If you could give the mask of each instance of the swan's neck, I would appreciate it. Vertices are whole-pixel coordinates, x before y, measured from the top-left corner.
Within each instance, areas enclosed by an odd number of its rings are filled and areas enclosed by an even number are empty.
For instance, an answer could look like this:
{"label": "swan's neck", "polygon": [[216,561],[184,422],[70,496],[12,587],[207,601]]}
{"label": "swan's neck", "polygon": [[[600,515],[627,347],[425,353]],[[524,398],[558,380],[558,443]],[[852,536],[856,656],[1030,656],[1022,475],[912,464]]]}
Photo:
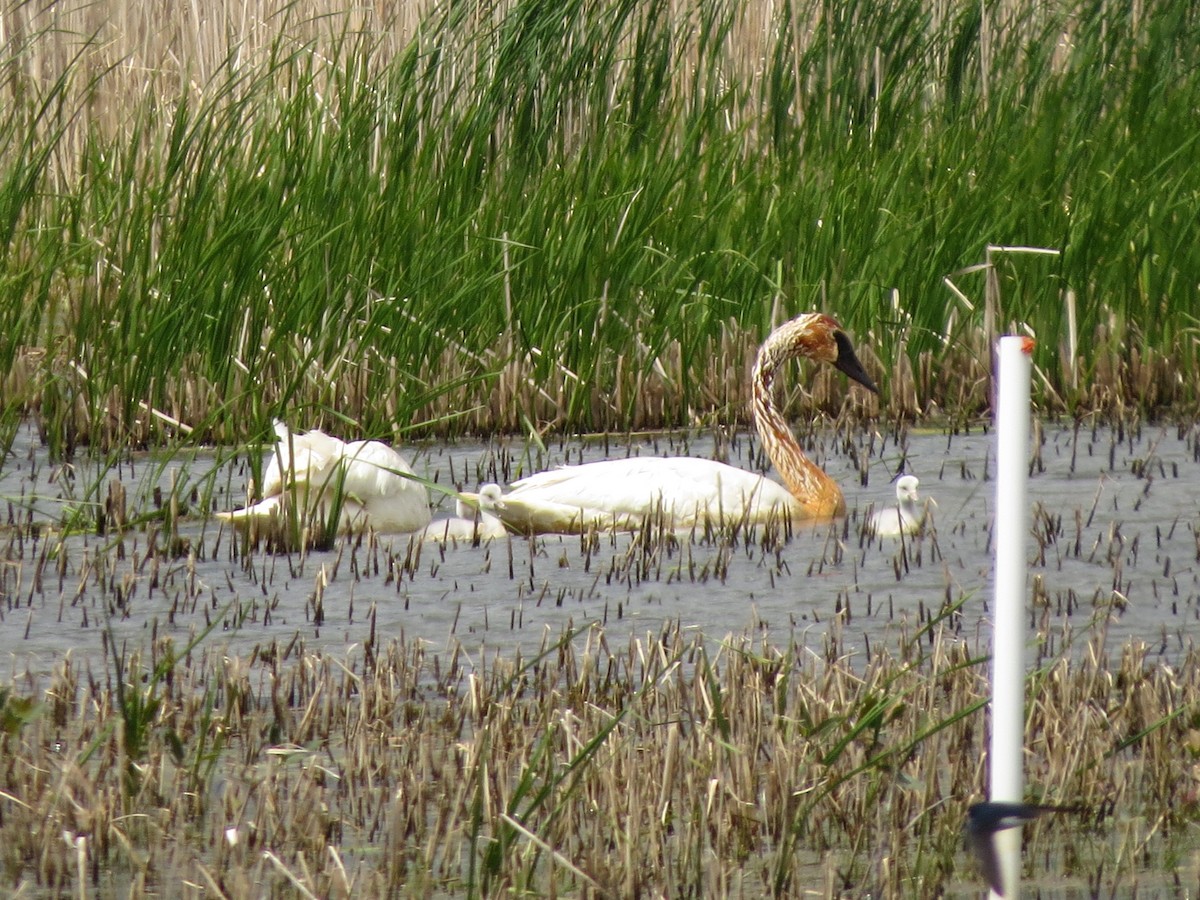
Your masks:
{"label": "swan's neck", "polygon": [[837,483],[805,455],[794,434],[774,402],[772,387],[777,364],[782,361],[764,347],[756,362],[752,380],[752,412],[760,438],[774,466],[788,489],[810,517],[830,517],[842,514],[845,510],[845,500]]}

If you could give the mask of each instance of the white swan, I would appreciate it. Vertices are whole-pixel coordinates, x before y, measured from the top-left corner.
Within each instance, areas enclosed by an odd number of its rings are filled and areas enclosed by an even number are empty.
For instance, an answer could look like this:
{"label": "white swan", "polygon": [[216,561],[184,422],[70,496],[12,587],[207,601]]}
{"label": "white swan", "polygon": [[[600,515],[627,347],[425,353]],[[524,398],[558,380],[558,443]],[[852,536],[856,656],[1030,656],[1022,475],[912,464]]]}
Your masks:
{"label": "white swan", "polygon": [[918,534],[923,529],[927,512],[925,507],[918,508],[919,496],[918,491],[919,481],[916,476],[906,475],[898,479],[895,486],[896,505],[887,507],[874,513],[868,524],[868,534],[882,536],[893,536]]}
{"label": "white swan", "polygon": [[493,508],[500,499],[502,491],[496,484],[487,484],[479,491],[479,510],[460,499],[456,501],[456,516],[433,519],[421,532],[423,540],[449,543],[485,541],[506,536],[508,532],[499,518],[489,512],[484,507]]}
{"label": "white swan", "polygon": [[360,531],[369,527],[379,532],[396,533],[420,531],[431,519],[426,488],[421,483],[406,476],[415,474],[404,458],[391,447],[379,441],[355,441],[347,443],[318,430],[293,435],[282,421],[274,421],[276,436],[275,450],[264,472],[260,501],[245,508],[216,514],[220,518],[238,524],[277,523],[290,505],[296,504],[307,519],[326,520],[337,497],[342,501],[338,526],[341,532]]}
{"label": "white swan", "polygon": [[809,312],[786,322],[770,334],[759,350],[752,374],[752,412],[761,440],[784,484],[717,461],[686,457],[624,459],[561,467],[519,480],[497,500],[487,500],[490,484],[471,498],[517,533],[576,533],[592,527],[626,529],[659,522],[670,528],[686,528],[698,524],[758,524],[781,520],[828,519],[845,513],[844,497],[836,482],[804,454],[773,399],[772,384],[778,368],[790,358],[805,357],[832,365],[873,392],[878,391],[857,358],[848,337],[830,316]]}

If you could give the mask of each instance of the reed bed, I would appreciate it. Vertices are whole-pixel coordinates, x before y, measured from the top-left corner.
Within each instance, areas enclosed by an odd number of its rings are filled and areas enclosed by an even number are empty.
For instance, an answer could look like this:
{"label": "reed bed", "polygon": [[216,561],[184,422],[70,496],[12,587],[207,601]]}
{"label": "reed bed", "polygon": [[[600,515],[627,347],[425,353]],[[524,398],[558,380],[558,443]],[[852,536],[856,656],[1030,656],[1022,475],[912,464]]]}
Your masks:
{"label": "reed bed", "polygon": [[0,327],[0,426],[36,415],[54,452],[173,442],[236,443],[268,433],[274,415],[366,434],[625,430],[744,419],[745,354],[786,314],[815,307],[833,311],[878,360],[888,416],[974,415],[987,407],[990,337],[1000,328],[1037,334],[1038,401],[1046,412],[1189,412],[1196,408],[1195,298],[1200,190],[1188,122],[1200,96],[1200,75],[1190,61],[1198,32],[1195,9],[1179,3],[993,3],[980,8],[918,0],[725,4],[712,0],[404,5],[392,16],[360,4],[347,12],[316,0],[212,4],[183,11],[171,4],[61,3],[41,6],[9,0],[0,9]]}
{"label": "reed bed", "polygon": [[[600,626],[545,637],[543,651],[527,659],[452,642],[441,648],[368,634],[358,650],[341,659],[305,649],[302,639],[235,656],[201,641],[184,648],[157,638],[143,656],[109,644],[101,671],[63,659],[50,678],[16,674],[0,696],[4,778],[0,873],[17,896],[121,892],[145,897],[182,883],[199,896],[783,896],[946,895],[976,882],[961,843],[965,806],[984,792],[986,664],[955,629],[952,605],[900,639],[893,651],[850,649],[837,623],[817,647],[746,634],[717,640],[672,626],[613,647]],[[1028,780],[1041,800],[1082,804],[1088,812],[1050,839],[1042,824],[1027,829],[1031,866],[1052,883],[1083,886],[1093,895],[1199,877],[1182,851],[1195,843],[1200,797],[1196,717],[1200,664],[1193,649],[1173,667],[1148,662],[1146,648],[1129,644],[1113,655],[1098,641],[1089,653],[1042,660],[1030,683]],[[216,616],[229,627],[237,611]]]}

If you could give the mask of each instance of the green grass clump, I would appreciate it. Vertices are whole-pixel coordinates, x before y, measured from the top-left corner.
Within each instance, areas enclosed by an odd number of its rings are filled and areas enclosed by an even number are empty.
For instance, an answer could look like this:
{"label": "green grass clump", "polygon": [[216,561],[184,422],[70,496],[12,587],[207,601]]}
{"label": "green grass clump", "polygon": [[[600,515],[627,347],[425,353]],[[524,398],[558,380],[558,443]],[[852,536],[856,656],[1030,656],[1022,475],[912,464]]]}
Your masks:
{"label": "green grass clump", "polygon": [[[985,274],[971,268],[990,259],[998,326],[1037,333],[1040,401],[1047,410],[1158,411],[1196,405],[1196,388],[1178,374],[1196,368],[1194,290],[1200,279],[1200,182],[1190,121],[1200,96],[1195,9],[1153,0],[1136,16],[1119,3],[994,4],[958,9],[911,0],[742,6],[707,0],[429,5],[418,17],[382,20],[367,12],[331,13],[314,0],[243,16],[220,6],[191,30],[159,27],[165,7],[9,4],[11,39],[0,53],[0,314],[0,426],[35,413],[55,450],[171,440],[238,442],[266,433],[276,414],[307,427],[339,414],[358,432],[635,428],[744,417],[745,355],[784,314],[815,307],[833,311],[882,364],[886,409],[914,415],[936,408],[972,415],[989,401],[973,384],[986,368]],[[990,245],[1053,248],[1060,255],[989,254]],[[1065,310],[1068,290],[1076,305],[1073,331]]]}

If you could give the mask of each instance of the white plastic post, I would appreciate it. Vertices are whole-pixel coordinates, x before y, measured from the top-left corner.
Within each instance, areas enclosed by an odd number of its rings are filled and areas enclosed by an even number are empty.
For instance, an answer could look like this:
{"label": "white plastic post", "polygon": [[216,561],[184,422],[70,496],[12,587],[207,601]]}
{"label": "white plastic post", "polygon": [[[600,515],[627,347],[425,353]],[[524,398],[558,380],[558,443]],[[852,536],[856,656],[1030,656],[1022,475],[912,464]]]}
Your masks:
{"label": "white plastic post", "polygon": [[[994,629],[993,640],[990,763],[990,800],[1023,802],[1024,694],[1024,657],[1027,565],[1026,540],[1028,529],[1027,478],[1029,455],[1031,371],[1034,341],[1028,337],[1004,336],[998,342],[998,380],[996,426],[997,446],[997,472],[995,514]],[[989,896],[1013,898],[1020,896],[1020,827],[997,832],[994,839],[1005,891]]]}

